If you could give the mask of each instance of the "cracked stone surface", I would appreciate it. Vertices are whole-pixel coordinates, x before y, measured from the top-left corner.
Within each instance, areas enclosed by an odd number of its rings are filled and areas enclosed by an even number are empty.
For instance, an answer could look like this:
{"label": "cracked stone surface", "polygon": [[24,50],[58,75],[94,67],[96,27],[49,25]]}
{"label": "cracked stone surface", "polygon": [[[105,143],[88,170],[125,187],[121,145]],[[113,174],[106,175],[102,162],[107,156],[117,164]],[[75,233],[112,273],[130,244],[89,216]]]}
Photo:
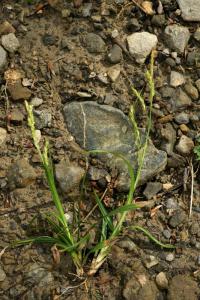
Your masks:
{"label": "cracked stone surface", "polygon": [[[121,110],[105,105],[100,105],[94,102],[87,101],[83,102],[72,102],[64,106],[64,116],[68,131],[69,131],[81,148],[89,150],[103,150],[117,152],[121,154],[132,163],[133,167],[137,169],[137,149],[134,138],[131,125],[127,116]],[[140,182],[143,183],[157,174],[165,168],[167,161],[167,157],[166,153],[155,148],[151,141],[150,141],[141,174],[141,178]],[[129,178],[127,169],[121,159],[108,155],[100,155],[99,158],[105,162],[106,166],[111,168],[115,167],[119,170],[119,174],[117,182],[117,188],[121,191],[127,191],[129,187]]]}

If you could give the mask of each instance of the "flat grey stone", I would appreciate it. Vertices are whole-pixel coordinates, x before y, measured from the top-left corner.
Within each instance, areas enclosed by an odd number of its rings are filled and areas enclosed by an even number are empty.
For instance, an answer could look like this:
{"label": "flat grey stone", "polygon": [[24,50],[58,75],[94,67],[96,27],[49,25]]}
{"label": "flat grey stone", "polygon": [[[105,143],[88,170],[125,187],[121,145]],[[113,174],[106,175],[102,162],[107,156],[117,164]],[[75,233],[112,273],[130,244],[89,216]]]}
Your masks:
{"label": "flat grey stone", "polygon": [[166,36],[165,42],[167,46],[171,49],[176,51],[179,53],[183,53],[186,47],[190,37],[190,33],[187,27],[181,26],[174,24],[175,25],[170,25],[165,28],[165,38]]}
{"label": "flat grey stone", "polygon": [[148,32],[137,32],[132,34],[127,37],[127,41],[130,54],[133,56],[138,63],[144,63],[147,57],[150,53],[156,46],[158,41],[157,36]]}
{"label": "flat grey stone", "polygon": [[[138,150],[134,138],[131,124],[127,116],[121,110],[105,105],[100,105],[94,102],[87,101],[85,102],[72,102],[64,106],[64,115],[67,128],[81,148],[89,150],[101,150],[110,151],[122,154],[125,158],[129,160],[135,169],[137,168],[137,152]],[[141,174],[141,183],[145,182],[164,169],[166,165],[167,161],[166,153],[155,148],[151,141],[149,143]],[[127,191],[129,188],[130,181],[127,169],[123,161],[115,156],[108,154],[110,155],[100,155],[99,157],[109,168],[116,168],[119,170],[119,174],[117,182],[118,189],[122,191]]]}
{"label": "flat grey stone", "polygon": [[182,18],[186,21],[200,21],[200,0],[177,0],[178,3],[182,13]]}

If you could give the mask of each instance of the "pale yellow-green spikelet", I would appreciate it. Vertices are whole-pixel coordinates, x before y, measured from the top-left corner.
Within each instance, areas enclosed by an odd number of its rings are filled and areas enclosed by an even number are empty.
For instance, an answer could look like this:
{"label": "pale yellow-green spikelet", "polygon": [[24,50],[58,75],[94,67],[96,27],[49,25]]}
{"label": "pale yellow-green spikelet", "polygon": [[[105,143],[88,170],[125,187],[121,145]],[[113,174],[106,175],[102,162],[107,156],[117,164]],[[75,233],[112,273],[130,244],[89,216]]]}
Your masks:
{"label": "pale yellow-green spikelet", "polygon": [[146,111],[146,107],[144,99],[138,91],[132,86],[131,88],[134,94],[137,98],[138,99],[143,111],[145,112]]}
{"label": "pale yellow-green spikelet", "polygon": [[135,139],[136,145],[139,146],[140,142],[140,133],[137,123],[135,119],[135,112],[134,107],[135,106],[131,105],[129,115],[129,117],[133,127],[133,131]]}

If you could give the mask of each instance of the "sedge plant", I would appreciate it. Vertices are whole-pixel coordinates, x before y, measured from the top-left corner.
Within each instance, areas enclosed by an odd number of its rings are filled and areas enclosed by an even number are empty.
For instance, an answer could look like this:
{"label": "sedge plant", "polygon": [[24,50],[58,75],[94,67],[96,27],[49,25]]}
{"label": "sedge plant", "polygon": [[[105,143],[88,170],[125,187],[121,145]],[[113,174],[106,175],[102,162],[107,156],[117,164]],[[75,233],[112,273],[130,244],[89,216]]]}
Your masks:
{"label": "sedge plant", "polygon": [[[132,91],[136,97],[143,111],[146,115],[146,123],[145,134],[144,138],[137,123],[135,115],[135,106],[131,105],[129,116],[131,123],[136,144],[139,149],[137,155],[138,165],[137,170],[134,170],[130,162],[123,155],[106,151],[98,150],[90,151],[89,153],[97,154],[103,153],[107,154],[110,153],[119,158],[121,158],[128,168],[130,179],[130,188],[124,205],[108,213],[105,207],[96,193],[95,194],[96,201],[99,207],[102,217],[101,234],[99,243],[91,250],[96,253],[88,273],[90,275],[94,275],[103,263],[109,254],[115,241],[118,239],[124,228],[124,222],[129,211],[139,208],[133,201],[134,194],[136,190],[140,178],[143,165],[148,146],[150,133],[152,122],[152,106],[155,93],[154,80],[154,61],[153,52],[151,53],[150,69],[146,71],[146,77],[150,92],[149,99],[149,106],[148,110],[143,96],[132,86]],[[142,227],[136,225],[129,228],[133,230],[138,230],[142,232],[158,245],[165,248],[173,248],[175,246],[163,244],[160,242],[145,229]],[[117,220],[112,217],[117,214],[118,216]]]}
{"label": "sedge plant", "polygon": [[[91,265],[87,274],[94,275],[102,265],[108,256],[114,243],[118,240],[124,229],[124,222],[129,211],[138,209],[140,207],[134,203],[133,199],[141,174],[143,164],[148,146],[149,138],[151,127],[151,117],[152,105],[155,92],[153,74],[153,67],[154,63],[152,54],[151,58],[150,69],[145,73],[150,90],[149,101],[149,109],[147,109],[143,96],[132,86],[132,90],[140,104],[143,111],[147,116],[146,131],[144,137],[137,124],[135,113],[135,106],[131,106],[129,117],[131,122],[135,140],[138,148],[137,156],[138,162],[137,170],[134,170],[129,160],[119,153],[108,151],[99,150],[85,151],[84,155],[97,154],[110,154],[121,159],[126,166],[128,170],[130,178],[130,189],[124,204],[121,206],[111,211],[107,210],[98,194],[94,191],[95,200],[101,216],[100,237],[96,245],[90,249],[86,249],[88,240],[91,238],[89,233],[80,235],[80,226],[84,221],[81,223],[79,210],[78,215],[77,229],[75,231],[68,222],[64,210],[62,202],[57,190],[54,175],[53,167],[49,153],[49,144],[47,140],[42,150],[38,139],[37,134],[32,106],[25,102],[28,118],[28,124],[30,128],[34,145],[39,155],[51,193],[53,201],[55,205],[55,212],[44,216],[50,226],[52,231],[52,236],[44,236],[34,237],[15,242],[14,246],[24,245],[31,243],[45,243],[56,246],[58,250],[68,253],[71,257],[77,270],[77,275],[84,275],[83,267],[87,262],[89,257],[93,256]],[[142,227],[133,224],[129,229],[142,231],[151,240],[161,247],[168,248],[174,248],[174,246],[163,244]],[[96,229],[96,233],[99,232],[97,228],[98,224],[91,226]]]}
{"label": "sedge plant", "polygon": [[56,210],[56,212],[49,215],[45,215],[45,219],[49,224],[53,232],[53,236],[45,236],[35,237],[20,241],[15,242],[14,245],[21,245],[31,243],[47,243],[52,245],[56,245],[57,248],[63,252],[69,253],[76,267],[78,276],[83,274],[82,261],[81,246],[89,236],[83,236],[85,237],[75,239],[73,232],[69,224],[65,215],[64,209],[56,187],[54,176],[53,166],[51,160],[49,156],[49,144],[46,139],[45,144],[43,150],[41,149],[35,127],[35,122],[33,112],[33,107],[26,102],[25,103],[26,108],[28,115],[28,124],[31,130],[31,133],[34,145],[39,155],[45,174]]}

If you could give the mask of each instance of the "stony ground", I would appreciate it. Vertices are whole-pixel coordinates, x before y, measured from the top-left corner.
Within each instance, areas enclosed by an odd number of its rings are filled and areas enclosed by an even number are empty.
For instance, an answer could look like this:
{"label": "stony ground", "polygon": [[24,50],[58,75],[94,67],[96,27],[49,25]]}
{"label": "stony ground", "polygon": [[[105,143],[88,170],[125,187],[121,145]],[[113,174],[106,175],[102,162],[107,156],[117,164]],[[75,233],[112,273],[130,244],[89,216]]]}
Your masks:
{"label": "stony ground", "polygon": [[[200,299],[200,204],[199,167],[193,151],[199,135],[200,113],[200,0],[169,0],[151,1],[101,0],[91,1],[73,0],[25,1],[2,0],[0,6],[0,211],[0,299],[34,299],[64,299],[189,300]],[[153,116],[151,138],[141,175],[140,185],[135,196],[135,201],[143,207],[134,214],[129,214],[127,222],[143,226],[162,242],[177,245],[174,251],[163,250],[138,233],[128,232],[118,241],[109,257],[97,274],[86,281],[75,276],[70,258],[62,254],[60,263],[56,263],[49,246],[43,245],[30,245],[13,249],[9,247],[12,241],[48,232],[41,215],[54,209],[38,156],[33,146],[26,118],[24,99],[33,104],[38,137],[43,142],[44,136],[50,140],[57,184],[69,217],[80,196],[80,183],[85,173],[87,174],[86,194],[82,203],[82,218],[96,205],[90,190],[95,187],[108,207],[116,207],[124,199],[129,187],[129,180],[126,168],[112,157],[93,157],[87,162],[80,149],[100,149],[120,152],[136,166],[136,148],[128,115],[131,104],[136,100],[131,90],[132,85],[144,94],[147,107],[149,91],[144,74],[149,62],[149,56],[152,49],[156,49],[155,67],[155,81],[156,93],[152,110]],[[137,117],[140,127],[144,126],[144,116],[138,107]],[[93,220],[99,215],[94,211]]]}

